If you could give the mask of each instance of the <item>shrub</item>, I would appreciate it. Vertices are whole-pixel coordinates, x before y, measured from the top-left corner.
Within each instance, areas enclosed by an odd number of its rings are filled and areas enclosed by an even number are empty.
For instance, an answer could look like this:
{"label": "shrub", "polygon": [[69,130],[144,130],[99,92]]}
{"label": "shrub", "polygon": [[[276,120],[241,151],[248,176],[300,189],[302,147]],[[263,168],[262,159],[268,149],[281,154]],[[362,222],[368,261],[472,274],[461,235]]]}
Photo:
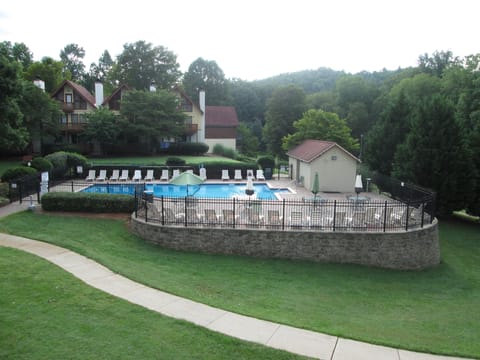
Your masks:
{"label": "shrub", "polygon": [[186,162],[185,160],[180,158],[174,157],[169,157],[168,159],[167,157],[166,164],[168,166],[185,166]]}
{"label": "shrub", "polygon": [[88,163],[87,159],[83,156],[79,154],[61,151],[59,152],[53,153],[46,156],[45,159],[51,162],[53,166],[53,173],[54,177],[63,177],[74,174],[73,169],[77,166],[81,166],[86,167]]}
{"label": "shrub", "polygon": [[9,194],[9,184],[6,182],[1,182],[0,185],[0,197],[2,197],[7,198]]}
{"label": "shrub", "polygon": [[37,170],[31,167],[25,166],[17,166],[19,167],[15,167],[7,169],[3,174],[1,178],[2,182],[9,182],[13,180],[15,180],[28,175],[32,175],[37,174]]}
{"label": "shrub", "polygon": [[262,156],[257,159],[257,163],[261,166],[262,169],[271,168],[272,170],[275,166],[275,161],[273,157],[268,155],[264,156]]}
{"label": "shrub", "polygon": [[206,153],[208,151],[209,147],[207,144],[203,143],[172,143],[167,150],[167,152],[171,154],[186,155],[202,155]]}
{"label": "shrub", "polygon": [[224,151],[225,149],[223,145],[218,143],[214,145],[212,152],[217,155],[223,156],[224,155]]}
{"label": "shrub", "polygon": [[35,157],[31,162],[31,167],[35,168],[36,169],[40,172],[44,172],[49,171],[53,168],[53,164],[48,160],[43,158],[44,157]]}
{"label": "shrub", "polygon": [[130,213],[134,211],[135,205],[135,200],[133,196],[127,195],[104,194],[90,193],[53,192],[43,195],[41,200],[42,204],[42,209],[49,211],[85,212],[100,213]]}

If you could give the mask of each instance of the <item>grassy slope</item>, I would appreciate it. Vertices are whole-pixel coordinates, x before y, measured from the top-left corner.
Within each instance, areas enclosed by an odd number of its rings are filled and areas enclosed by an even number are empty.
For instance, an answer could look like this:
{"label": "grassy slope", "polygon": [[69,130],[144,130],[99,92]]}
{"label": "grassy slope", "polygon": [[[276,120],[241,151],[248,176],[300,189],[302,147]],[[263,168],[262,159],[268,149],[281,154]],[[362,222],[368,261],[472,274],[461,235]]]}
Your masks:
{"label": "grassy slope", "polygon": [[480,226],[457,223],[441,223],[442,264],[436,268],[420,272],[401,272],[347,265],[320,264],[305,262],[191,254],[161,249],[145,243],[127,232],[122,222],[110,220],[95,220],[24,213],[0,220],[0,230],[59,244],[95,259],[126,276],[166,291],[229,310],[296,326],[361,340],[420,351],[480,357],[480,344],[477,337],[480,332],[479,300],[480,296]]}
{"label": "grassy slope", "polygon": [[235,359],[284,359],[301,358],[290,354],[230,338],[184,322],[165,317],[91,288],[67,273],[44,260],[20,251],[0,247],[0,359],[176,359],[229,359],[234,354]]}

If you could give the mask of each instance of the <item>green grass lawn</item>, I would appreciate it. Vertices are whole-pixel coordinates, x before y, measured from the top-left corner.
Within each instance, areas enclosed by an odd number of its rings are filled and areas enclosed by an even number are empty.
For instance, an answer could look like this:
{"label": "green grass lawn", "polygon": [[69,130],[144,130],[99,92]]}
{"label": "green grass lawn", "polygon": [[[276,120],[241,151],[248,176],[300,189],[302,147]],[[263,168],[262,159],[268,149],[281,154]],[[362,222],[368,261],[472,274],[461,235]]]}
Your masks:
{"label": "green grass lawn", "polygon": [[[165,165],[166,160],[171,156],[145,156],[143,157],[119,157],[97,158],[90,158],[89,161],[92,165],[136,165],[145,166],[152,165],[156,166]],[[196,165],[205,164],[214,164],[220,162],[224,163],[226,162],[230,162],[233,164],[238,164],[242,162],[224,157],[212,156],[172,156],[175,157],[180,158],[185,160],[187,164],[192,164]]]}
{"label": "green grass lawn", "polygon": [[143,308],[114,297],[92,288],[47,261],[21,251],[0,247],[0,359],[176,359],[295,359],[300,357],[284,352],[230,338],[188,323],[168,318]]}
{"label": "green grass lawn", "polygon": [[227,256],[214,256],[165,250],[148,244],[129,233],[124,222],[112,220],[95,220],[68,216],[48,215],[25,212],[0,219],[0,231],[50,242],[63,246],[94,259],[127,277],[165,291],[228,310],[299,327],[369,342],[419,351],[461,356],[480,357],[480,270],[480,225],[457,222],[440,222],[442,262],[437,268],[419,272],[403,272],[349,265],[322,264],[298,261],[274,260]]}

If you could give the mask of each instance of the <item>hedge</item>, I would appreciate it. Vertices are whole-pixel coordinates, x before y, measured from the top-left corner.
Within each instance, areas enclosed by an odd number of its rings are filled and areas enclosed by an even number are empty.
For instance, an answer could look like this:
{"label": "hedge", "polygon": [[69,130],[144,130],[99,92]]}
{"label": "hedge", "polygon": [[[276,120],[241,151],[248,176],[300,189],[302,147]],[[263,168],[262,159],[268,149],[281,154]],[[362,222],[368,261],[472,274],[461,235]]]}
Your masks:
{"label": "hedge", "polygon": [[53,192],[43,195],[41,199],[42,209],[49,211],[83,212],[104,213],[130,213],[134,211],[135,207],[135,200],[133,196],[125,195],[86,193],[56,192]]}
{"label": "hedge", "polygon": [[37,174],[37,170],[31,167],[25,166],[19,166],[11,168],[10,168],[5,171],[0,179],[4,182],[8,182],[21,178],[25,176]]}

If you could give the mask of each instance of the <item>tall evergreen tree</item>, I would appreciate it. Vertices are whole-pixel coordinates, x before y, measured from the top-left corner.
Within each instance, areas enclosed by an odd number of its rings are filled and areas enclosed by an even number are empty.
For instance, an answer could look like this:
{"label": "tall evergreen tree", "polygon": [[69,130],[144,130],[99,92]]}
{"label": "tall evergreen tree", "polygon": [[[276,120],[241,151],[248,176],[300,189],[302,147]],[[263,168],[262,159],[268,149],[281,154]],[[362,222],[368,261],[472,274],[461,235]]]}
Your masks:
{"label": "tall evergreen tree", "polygon": [[265,117],[265,125],[263,129],[263,137],[269,151],[275,156],[284,157],[284,152],[282,148],[282,141],[283,137],[294,132],[293,123],[301,118],[305,108],[306,96],[304,91],[300,88],[291,84],[290,86],[281,87],[274,91],[271,98],[267,101],[267,109]]}
{"label": "tall evergreen tree", "polygon": [[453,210],[460,210],[465,208],[474,185],[472,175],[474,171],[471,160],[471,154],[465,145],[459,125],[456,121],[453,104],[441,95],[434,95],[430,98],[422,101],[414,114],[411,130],[407,136],[405,142],[399,146],[396,152],[393,168],[394,176],[435,190],[438,195],[437,209],[440,215],[450,215]]}

